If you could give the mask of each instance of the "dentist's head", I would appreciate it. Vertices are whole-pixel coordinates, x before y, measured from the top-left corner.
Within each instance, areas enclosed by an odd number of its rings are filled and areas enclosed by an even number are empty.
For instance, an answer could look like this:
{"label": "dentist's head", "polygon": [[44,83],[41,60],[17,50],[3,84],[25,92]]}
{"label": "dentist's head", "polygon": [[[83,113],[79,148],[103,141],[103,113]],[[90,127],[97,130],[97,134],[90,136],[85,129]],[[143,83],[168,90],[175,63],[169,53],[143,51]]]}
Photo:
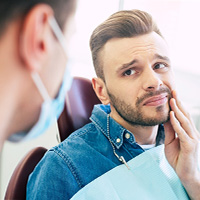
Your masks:
{"label": "dentist's head", "polygon": [[76,0],[23,0],[15,1],[1,0],[0,5],[0,96],[0,150],[3,143],[6,139],[13,141],[27,140],[38,136],[44,132],[59,116],[63,108],[66,91],[70,88],[71,80],[67,55],[67,49],[68,41],[73,31],[73,18],[76,6]]}

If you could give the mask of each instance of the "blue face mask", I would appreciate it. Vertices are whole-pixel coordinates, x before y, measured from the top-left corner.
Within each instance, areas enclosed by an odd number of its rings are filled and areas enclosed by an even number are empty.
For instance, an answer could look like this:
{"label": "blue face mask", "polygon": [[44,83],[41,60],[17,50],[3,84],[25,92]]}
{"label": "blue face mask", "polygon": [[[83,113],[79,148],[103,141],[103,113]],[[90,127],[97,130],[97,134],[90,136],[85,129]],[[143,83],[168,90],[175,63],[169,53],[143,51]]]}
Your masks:
{"label": "blue face mask", "polygon": [[[72,81],[72,78],[70,72],[70,63],[68,62],[66,66],[66,69],[64,74],[63,81],[57,96],[55,99],[51,99],[38,73],[33,72],[31,75],[34,82],[44,100],[44,101],[41,107],[41,110],[39,118],[37,122],[31,129],[29,132],[22,132],[11,135],[8,140],[13,142],[24,141],[25,141],[36,138],[46,131],[52,124],[56,122],[64,108],[66,94],[69,89],[70,89]],[[63,49],[67,57],[67,50],[66,45],[65,47],[66,42],[65,38],[56,21],[54,17],[50,18],[49,23],[52,29]]]}

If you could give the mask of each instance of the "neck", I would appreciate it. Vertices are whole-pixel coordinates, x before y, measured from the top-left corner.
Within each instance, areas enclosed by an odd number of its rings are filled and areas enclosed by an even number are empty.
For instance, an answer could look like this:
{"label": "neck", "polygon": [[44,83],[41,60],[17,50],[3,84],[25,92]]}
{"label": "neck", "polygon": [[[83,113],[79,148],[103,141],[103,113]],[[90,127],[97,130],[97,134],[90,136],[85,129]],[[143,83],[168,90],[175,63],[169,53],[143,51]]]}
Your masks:
{"label": "neck", "polygon": [[158,130],[158,125],[156,126],[135,126],[127,127],[128,130],[132,132],[135,138],[137,143],[142,145],[149,144],[155,144],[156,142],[156,138]]}
{"label": "neck", "polygon": [[[11,80],[7,80],[1,79],[2,78],[0,74],[0,78],[0,79],[5,81],[3,85],[6,87],[0,87],[0,94],[2,94],[1,98],[0,99],[0,111],[1,109],[0,116],[0,122],[1,120],[0,129],[0,143],[2,147],[3,143],[9,136],[14,123],[13,116],[13,112],[14,114],[16,109],[17,103],[17,97],[13,94],[15,94],[15,90],[14,83],[12,84]],[[5,77],[7,77],[6,75]]]}
{"label": "neck", "polygon": [[156,142],[156,138],[158,130],[158,125],[154,126],[147,126],[133,125],[124,120],[120,117],[118,117],[118,118],[112,115],[112,111],[110,115],[110,116],[118,123],[128,130],[133,133],[134,136],[137,143],[141,145],[150,144],[155,144]]}
{"label": "neck", "polygon": [[[3,142],[12,134],[22,129],[25,122],[26,124],[26,119],[31,115],[29,111],[23,102],[28,98],[32,98],[34,102],[34,100],[31,96],[30,89],[27,89],[31,83],[33,85],[31,78],[29,77],[29,73],[24,64],[24,63],[19,55],[19,44],[18,46],[19,40],[19,34],[18,34],[20,27],[17,22],[13,22],[14,24],[9,26],[5,33],[2,36],[0,40],[0,96],[1,94],[0,101],[0,145],[2,149]],[[26,112],[30,114],[22,119],[21,116]],[[25,90],[30,92],[26,93],[30,95],[25,96]],[[30,102],[28,105],[32,105]],[[26,80],[30,80],[29,82]]]}

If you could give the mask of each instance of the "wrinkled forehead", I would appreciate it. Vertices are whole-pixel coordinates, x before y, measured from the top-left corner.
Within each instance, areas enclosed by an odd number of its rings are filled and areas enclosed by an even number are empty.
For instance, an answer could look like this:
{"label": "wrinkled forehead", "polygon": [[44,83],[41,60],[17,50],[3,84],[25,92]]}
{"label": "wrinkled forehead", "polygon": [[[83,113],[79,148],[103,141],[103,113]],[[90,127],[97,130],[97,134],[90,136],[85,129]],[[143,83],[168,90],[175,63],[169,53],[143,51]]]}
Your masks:
{"label": "wrinkled forehead", "polygon": [[165,57],[170,57],[169,53],[169,49],[167,44],[166,42],[161,36],[154,32],[151,33],[131,38],[114,38],[108,41],[104,46],[101,52],[101,59],[103,64],[104,70],[110,66],[117,66],[123,64],[123,62],[128,62],[134,59],[144,60],[145,59],[152,59],[156,56],[154,55],[159,55]]}

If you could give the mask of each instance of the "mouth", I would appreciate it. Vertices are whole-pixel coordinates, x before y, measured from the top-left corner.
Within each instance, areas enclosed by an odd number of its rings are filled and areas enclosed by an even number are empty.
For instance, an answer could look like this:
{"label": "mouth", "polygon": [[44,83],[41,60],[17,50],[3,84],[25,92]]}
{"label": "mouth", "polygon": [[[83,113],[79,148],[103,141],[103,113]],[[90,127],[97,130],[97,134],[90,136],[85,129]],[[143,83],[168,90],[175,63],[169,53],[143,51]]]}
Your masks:
{"label": "mouth", "polygon": [[166,93],[165,93],[151,97],[146,100],[145,101],[143,104],[145,106],[159,106],[167,103],[168,101],[168,94]]}

